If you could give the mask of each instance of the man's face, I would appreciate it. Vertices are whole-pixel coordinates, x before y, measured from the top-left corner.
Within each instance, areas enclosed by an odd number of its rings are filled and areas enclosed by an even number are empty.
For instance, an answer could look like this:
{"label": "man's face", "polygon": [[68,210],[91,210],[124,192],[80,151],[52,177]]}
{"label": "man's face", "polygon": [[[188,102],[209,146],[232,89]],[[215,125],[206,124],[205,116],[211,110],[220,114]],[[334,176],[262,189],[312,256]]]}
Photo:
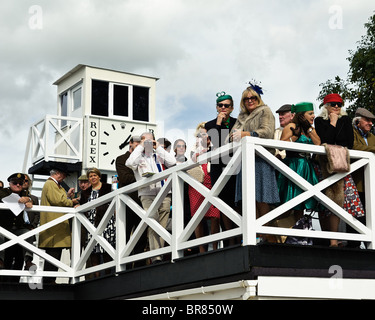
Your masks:
{"label": "man's face", "polygon": [[65,179],[67,175],[66,174],[61,172],[57,172],[57,174],[53,177],[55,178],[57,182],[62,183],[64,179]]}
{"label": "man's face", "polygon": [[279,112],[279,118],[280,126],[283,127],[284,127],[289,124],[293,117],[293,114],[289,111]]}
{"label": "man's face", "polygon": [[13,193],[20,193],[23,189],[23,180],[11,180],[9,184],[10,188]]}
{"label": "man's face", "polygon": [[129,151],[131,152],[141,143],[138,141],[130,141],[129,146]]}
{"label": "man's face", "polygon": [[371,129],[373,125],[373,123],[371,119],[365,117],[361,117],[361,118],[357,126],[365,133],[368,133]]}
{"label": "man's face", "polygon": [[145,153],[148,154],[152,154],[153,152],[154,145],[153,136],[150,132],[150,134],[146,133],[148,134],[144,134],[141,139],[142,139],[143,144]]}
{"label": "man's face", "polygon": [[88,180],[83,180],[79,181],[79,188],[82,190],[87,190],[89,188],[90,184]]}

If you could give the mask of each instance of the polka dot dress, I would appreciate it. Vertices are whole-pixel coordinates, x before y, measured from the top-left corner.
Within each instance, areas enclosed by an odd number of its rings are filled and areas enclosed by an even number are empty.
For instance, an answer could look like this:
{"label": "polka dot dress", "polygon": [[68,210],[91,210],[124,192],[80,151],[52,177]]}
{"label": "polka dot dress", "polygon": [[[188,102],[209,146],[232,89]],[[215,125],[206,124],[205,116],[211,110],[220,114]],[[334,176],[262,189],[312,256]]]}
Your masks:
{"label": "polka dot dress", "polygon": [[[200,193],[190,186],[189,187],[189,196],[191,211],[191,216],[193,216],[198,209],[199,207],[202,203],[204,199],[204,198]],[[212,187],[210,174],[208,173],[207,164],[202,164],[202,168],[204,172],[204,178],[203,185],[209,189],[213,188]],[[206,211],[205,217],[211,218],[211,217],[215,218],[219,218],[220,216],[220,212],[217,208],[212,205],[211,205],[207,212]]]}

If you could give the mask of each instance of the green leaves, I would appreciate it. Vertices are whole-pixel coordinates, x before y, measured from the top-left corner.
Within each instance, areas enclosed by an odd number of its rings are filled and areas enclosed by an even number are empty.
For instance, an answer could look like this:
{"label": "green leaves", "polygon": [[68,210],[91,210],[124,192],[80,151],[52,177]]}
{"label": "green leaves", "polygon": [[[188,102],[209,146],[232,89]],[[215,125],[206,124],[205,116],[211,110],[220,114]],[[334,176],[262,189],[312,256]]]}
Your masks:
{"label": "green leaves", "polygon": [[356,110],[361,107],[367,109],[373,113],[375,113],[375,14],[374,14],[365,25],[366,33],[358,43],[357,49],[355,51],[351,50],[349,52],[350,56],[346,59],[349,61],[349,70],[347,79],[341,79],[338,75],[332,80],[328,80],[324,83],[319,84],[322,88],[319,94],[318,99],[322,102],[325,95],[332,93],[337,93],[341,95],[344,101],[346,101],[346,109],[350,117],[353,116]]}

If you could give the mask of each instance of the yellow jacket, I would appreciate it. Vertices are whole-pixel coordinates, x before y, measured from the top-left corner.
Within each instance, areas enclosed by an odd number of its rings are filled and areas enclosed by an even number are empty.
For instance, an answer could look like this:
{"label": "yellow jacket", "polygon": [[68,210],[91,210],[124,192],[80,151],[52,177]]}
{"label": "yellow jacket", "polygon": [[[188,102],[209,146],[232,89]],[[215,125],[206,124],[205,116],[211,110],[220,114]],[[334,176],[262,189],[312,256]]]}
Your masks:
{"label": "yellow jacket", "polygon": [[[71,246],[71,232],[69,220],[63,222],[44,231],[39,234],[39,247],[44,248],[65,248]],[[43,186],[41,198],[41,206],[48,206],[73,207],[73,201],[67,198],[66,191],[53,180],[50,177]],[[45,224],[65,214],[62,213],[41,212],[40,215],[40,225]]]}

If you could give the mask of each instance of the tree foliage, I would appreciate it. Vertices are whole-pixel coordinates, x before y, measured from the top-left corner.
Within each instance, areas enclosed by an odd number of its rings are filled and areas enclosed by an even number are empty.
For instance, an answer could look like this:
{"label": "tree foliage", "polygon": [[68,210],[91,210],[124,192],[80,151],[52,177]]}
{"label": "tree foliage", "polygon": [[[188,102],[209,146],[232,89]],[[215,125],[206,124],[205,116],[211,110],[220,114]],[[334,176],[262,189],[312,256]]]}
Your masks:
{"label": "tree foliage", "polygon": [[361,107],[365,108],[375,114],[375,14],[374,14],[365,25],[366,33],[357,43],[358,45],[356,51],[350,50],[349,52],[350,56],[346,59],[349,61],[349,70],[347,79],[341,79],[338,75],[333,79],[320,84],[322,88],[319,94],[318,98],[321,102],[325,95],[331,93],[337,93],[341,95],[345,101],[350,102],[346,109],[349,115],[353,116],[356,110]]}

